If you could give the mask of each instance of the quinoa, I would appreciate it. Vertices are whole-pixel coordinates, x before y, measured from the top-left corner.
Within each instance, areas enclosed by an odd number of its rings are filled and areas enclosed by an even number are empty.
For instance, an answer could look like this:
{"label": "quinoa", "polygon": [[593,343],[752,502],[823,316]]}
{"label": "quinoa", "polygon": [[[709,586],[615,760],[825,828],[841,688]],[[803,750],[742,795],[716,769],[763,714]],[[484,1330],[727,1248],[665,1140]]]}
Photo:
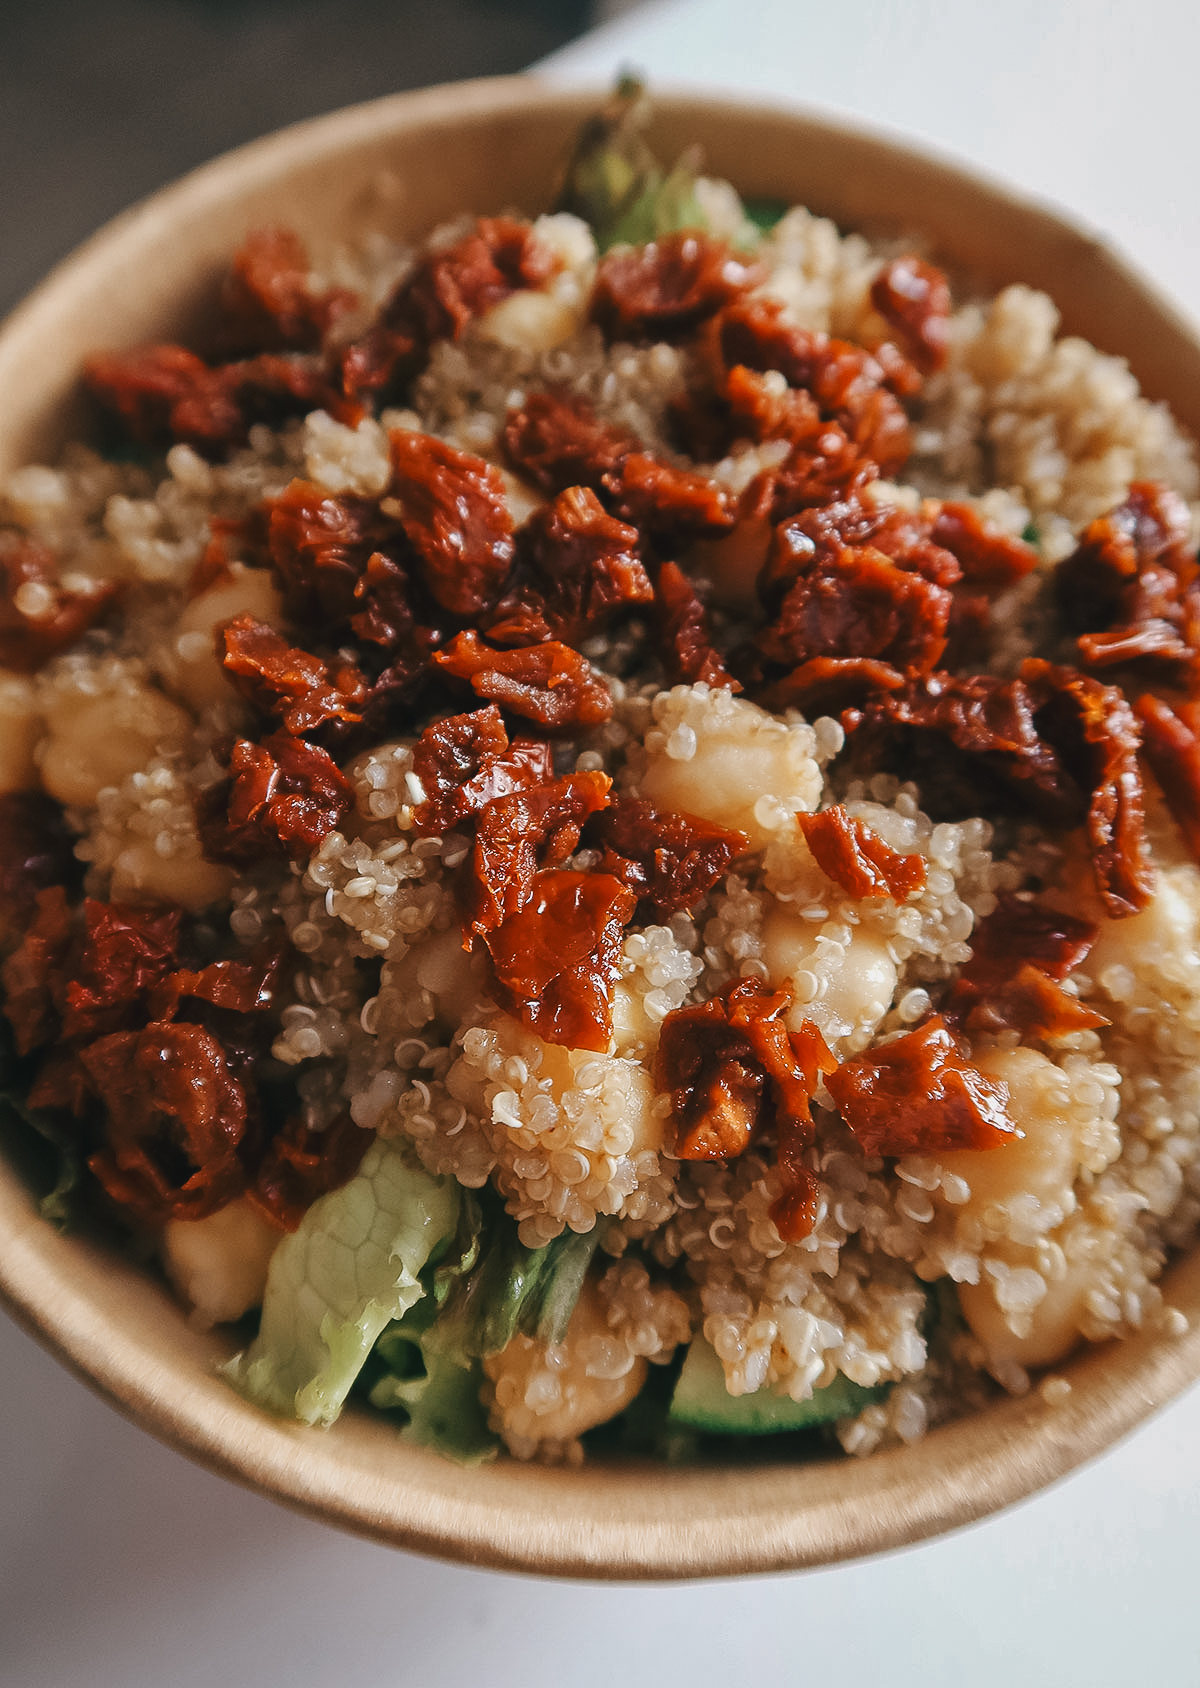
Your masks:
{"label": "quinoa", "polygon": [[[586,1431],[627,1408],[648,1374],[703,1340],[717,1356],[731,1398],[769,1391],[801,1404],[843,1378],[867,1394],[835,1424],[844,1451],[862,1456],[980,1404],[996,1386],[1018,1393],[1081,1342],[1181,1326],[1157,1285],[1168,1253],[1194,1241],[1200,1206],[1200,873],[1166,805],[1149,793],[1153,885],[1139,911],[1121,919],[1092,885],[1079,832],[1020,810],[946,817],[943,795],[888,765],[863,766],[841,706],[777,707],[671,665],[647,599],[578,641],[607,698],[602,720],[577,720],[552,737],[553,777],[610,781],[613,799],[696,818],[742,843],[703,889],[678,908],[639,906],[622,927],[607,982],[603,1048],[554,1042],[507,997],[462,911],[479,814],[430,830],[419,745],[430,714],[393,709],[344,753],[326,736],[344,799],[314,847],[247,860],[213,851],[206,819],[231,777],[230,744],[262,726],[214,655],[214,638],[242,612],[291,636],[295,609],[263,548],[263,520],[299,480],[342,509],[394,505],[391,430],[436,439],[493,467],[517,531],[549,498],[506,443],[513,415],[549,391],[672,472],[696,474],[732,508],[789,460],[788,440],[740,438],[710,459],[686,452],[675,421],[710,379],[700,336],[616,338],[589,315],[599,256],[586,223],[563,212],[532,223],[549,272],[440,336],[397,404],[340,419],[320,405],[208,455],[187,439],[129,465],[72,445],[59,466],[17,469],[0,491],[8,541],[47,549],[56,589],[118,581],[122,606],[33,672],[0,675],[4,791],[39,787],[62,807],[87,897],[119,908],[179,907],[197,923],[199,966],[284,958],[257,1055],[261,1083],[286,1090],[316,1161],[336,1131],[401,1146],[424,1172],[495,1200],[524,1250],[593,1235],[598,1245],[571,1322],[555,1335],[520,1333],[484,1359],[476,1393],[514,1456],[575,1463]],[[1196,455],[1167,411],[1142,395],[1124,362],[1058,331],[1054,302],[1015,285],[948,311],[944,358],[906,398],[912,456],[860,491],[862,508],[920,518],[952,501],[1002,538],[1034,547],[1031,570],[995,592],[979,672],[1007,684],[1030,655],[1067,660],[1051,602],[1053,575],[1094,523],[1151,481],[1187,503],[1192,547],[1200,530]],[[959,1050],[1010,1105],[1020,1144],[871,1148],[840,1113],[826,1079],[838,1065],[885,1053],[951,1006],[984,924],[1006,908],[1035,905],[1088,925],[1092,938],[1054,985],[1089,1023],[1049,1034],[993,1018],[958,1026]],[[779,1220],[794,1177],[769,1119],[737,1153],[689,1154],[663,1028],[740,990],[786,994],[781,1022],[794,1040],[818,1032],[832,1064],[811,1083],[811,1130],[800,1157],[813,1199],[807,1230]],[[785,326],[879,350],[878,279],[903,246],[866,239],[795,207],[760,236],[728,183],[697,184],[712,235],[753,243],[753,300],[767,301]],[[246,1178],[209,1212],[137,1213],[199,1319],[235,1317],[261,1300],[273,1234],[291,1222]],[[307,289],[353,286],[360,300],[332,343],[343,348],[424,259],[473,236],[469,218],[409,253],[375,240],[333,259]],[[712,536],[673,536],[717,650],[736,654],[754,633],[753,578],[732,581]],[[823,867],[802,821],[828,811],[920,874],[906,895],[862,894]],[[584,827],[554,867],[603,876],[613,848]],[[12,589],[17,612],[36,620],[52,590],[33,579]],[[1039,1387],[1051,1407],[1070,1391],[1052,1371]],[[761,391],[782,402],[790,383],[772,369]],[[358,660],[351,640],[322,660]]]}

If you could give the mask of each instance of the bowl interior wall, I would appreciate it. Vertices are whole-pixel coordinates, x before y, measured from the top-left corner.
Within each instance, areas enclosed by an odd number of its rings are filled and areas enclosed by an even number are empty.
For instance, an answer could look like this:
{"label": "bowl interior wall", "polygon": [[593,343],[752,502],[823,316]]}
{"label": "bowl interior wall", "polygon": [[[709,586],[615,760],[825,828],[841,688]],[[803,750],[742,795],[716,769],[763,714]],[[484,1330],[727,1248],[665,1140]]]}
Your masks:
{"label": "bowl interior wall", "polygon": [[[1200,1373],[1200,1258],[1176,1265],[1168,1289],[1195,1332],[1168,1344],[1144,1337],[1081,1357],[1063,1369],[1074,1385],[1067,1405],[1051,1410],[1031,1396],[934,1432],[922,1444],[862,1461],[679,1470],[605,1465],[568,1473],[501,1462],[469,1473],[397,1440],[389,1427],[353,1412],[328,1433],[276,1422],[244,1404],[212,1371],[224,1343],[192,1332],[171,1300],[144,1275],[80,1240],[59,1237],[36,1218],[28,1189],[10,1167],[0,1167],[0,1292],[15,1314],[82,1376],[151,1430],[217,1469],[301,1508],[386,1541],[466,1560],[558,1574],[661,1577],[789,1568],[879,1551],[967,1521],[1022,1497],[1096,1453]],[[203,337],[227,259],[249,227],[290,222],[320,253],[370,227],[416,236],[457,211],[546,208],[569,140],[596,98],[505,80],[401,96],[296,128],[219,160],[111,224],[54,274],[0,331],[0,470],[52,456],[79,423],[78,369],[89,351],[164,337]],[[700,138],[708,168],[750,192],[803,202],[848,224],[923,230],[943,258],[1000,283],[1021,278],[1056,295],[1069,328],[1128,358],[1145,388],[1200,434],[1200,345],[1187,327],[1124,262],[1045,211],[951,166],[805,116],[707,100],[661,98],[655,143],[668,156]]]}

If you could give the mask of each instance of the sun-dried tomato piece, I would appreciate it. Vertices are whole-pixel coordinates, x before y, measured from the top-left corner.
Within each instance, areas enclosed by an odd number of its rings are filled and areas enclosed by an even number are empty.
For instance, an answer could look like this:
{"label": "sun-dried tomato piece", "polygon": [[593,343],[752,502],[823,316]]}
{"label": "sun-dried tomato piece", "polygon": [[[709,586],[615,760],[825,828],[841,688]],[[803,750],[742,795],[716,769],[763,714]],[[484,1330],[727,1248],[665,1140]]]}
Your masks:
{"label": "sun-dried tomato piece", "polygon": [[618,517],[657,536],[703,535],[729,529],[736,518],[736,506],[723,489],[705,475],[664,463],[643,452],[631,452],[612,470],[602,476],[602,484]]}
{"label": "sun-dried tomato piece", "polygon": [[740,692],[743,688],[729,673],[712,640],[706,609],[688,578],[674,562],[667,562],[660,569],[655,590],[660,655],[671,680],[693,684],[702,682],[714,687]]}
{"label": "sun-dried tomato piece", "polygon": [[325,629],[345,623],[357,608],[356,589],[379,532],[377,507],[363,499],[334,497],[315,484],[297,479],[277,498],[266,504],[271,558],[284,591],[289,616],[293,621]]}
{"label": "sun-dried tomato piece", "polygon": [[955,990],[945,1003],[944,1016],[949,1023],[973,1034],[1017,1031],[1023,1042],[1041,1038],[1051,1040],[1108,1025],[1109,1021],[1033,964],[1024,964],[971,1004]]}
{"label": "sun-dried tomato piece", "polygon": [[73,644],[109,608],[121,591],[119,583],[107,580],[84,581],[82,577],[69,589],[60,584],[54,552],[40,542],[14,533],[0,536],[0,666],[19,673],[34,673],[56,654]]}
{"label": "sun-dried tomato piece", "polygon": [[991,596],[1003,592],[1037,567],[1038,555],[1034,547],[1021,539],[1005,533],[986,520],[974,505],[949,500],[940,505],[929,536],[933,544],[951,553],[959,564],[964,588]]}
{"label": "sun-dried tomato piece", "polygon": [[723,1001],[716,997],[696,1006],[676,1009],[663,1020],[655,1060],[655,1088],[670,1095],[675,1131],[674,1155],[684,1160],[725,1160],[740,1155],[747,1148],[761,1119],[768,1078],[745,1028],[730,1026]]}
{"label": "sun-dried tomato piece", "polygon": [[883,1155],[932,1154],[942,1150],[996,1148],[1023,1135],[1008,1113],[1008,1085],[989,1078],[964,1059],[942,1017],[933,1016],[911,1033],[844,1061],[825,1081],[845,1123],[866,1153]]}
{"label": "sun-dried tomato piece", "polygon": [[88,388],[105,407],[119,417],[133,438],[155,447],[167,442],[185,442],[203,451],[225,444],[243,433],[242,413],[225,376],[198,356],[178,345],[166,344],[117,353],[97,354],[86,361],[83,371]]}
{"label": "sun-dried tomato piece", "polygon": [[423,580],[436,602],[455,616],[474,617],[498,599],[514,559],[513,525],[500,472],[482,459],[463,452],[430,435],[395,428],[389,435],[392,467],[392,494],[401,507],[401,524],[420,561]]}
{"label": "sun-dried tomato piece", "polygon": [[241,1192],[247,1179],[236,1152],[247,1123],[247,1101],[242,1085],[227,1066],[220,1043],[203,1028],[185,1024],[152,1024],[139,1031],[114,1032],[81,1052],[80,1060],[106,1113],[106,1142],[88,1162],[110,1198],[151,1226],[173,1218],[197,1219],[218,1210]]}
{"label": "sun-dried tomato piece", "polygon": [[445,671],[469,682],[478,696],[496,702],[513,713],[532,720],[551,731],[601,724],[612,716],[612,697],[581,653],[555,640],[527,648],[498,651],[486,647],[473,630],[459,634],[445,649],[434,653],[432,660]]}
{"label": "sun-dried tomato piece", "polygon": [[55,1038],[61,1024],[53,992],[64,976],[63,971],[73,938],[74,919],[62,884],[53,884],[37,892],[35,911],[21,942],[0,968],[0,979],[4,987],[4,1011],[13,1029],[18,1053],[24,1055]]}
{"label": "sun-dried tomato piece", "polygon": [[1121,691],[1065,667],[1057,667],[1040,659],[1027,659],[1019,675],[1037,699],[1036,725],[1088,798],[1086,822],[1095,879],[1107,911],[1113,919],[1131,915],[1147,905],[1153,892],[1154,873],[1145,833],[1143,790],[1138,755],[1141,739],[1137,718]]}
{"label": "sun-dried tomato piece", "polygon": [[1141,670],[1167,684],[1192,688],[1200,679],[1200,571],[1189,538],[1189,510],[1182,498],[1160,482],[1137,482],[1121,505],[1088,525],[1075,552],[1058,565],[1054,579],[1055,593],[1065,629],[1076,636],[1082,662],[1093,669],[1136,663]]}
{"label": "sun-dried tomato piece", "polygon": [[635,436],[598,420],[587,402],[573,395],[550,391],[536,391],[528,394],[523,405],[508,412],[504,433],[505,448],[511,462],[547,493],[556,494],[578,484],[597,488],[604,477],[640,446]]}
{"label": "sun-dried tomato piece", "polygon": [[552,751],[545,740],[518,740],[510,744],[499,709],[493,704],[484,709],[436,721],[423,732],[413,751],[413,770],[427,795],[414,812],[414,824],[421,833],[440,834],[483,808],[496,798],[552,780]]}
{"label": "sun-dried tomato piece", "polygon": [[277,714],[286,731],[296,736],[307,735],[327,722],[358,723],[362,718],[357,709],[365,698],[368,686],[362,673],[351,664],[341,664],[335,672],[322,659],[295,646],[249,614],[241,614],[225,625],[218,636],[224,670],[242,694],[268,713]]}
{"label": "sun-dried tomato piece", "polygon": [[1188,848],[1196,861],[1200,864],[1200,721],[1196,720],[1194,707],[1183,706],[1174,711],[1159,698],[1146,693],[1137,700],[1135,710],[1143,731],[1144,753]]}
{"label": "sun-dried tomato piece", "polygon": [[744,834],[677,810],[659,810],[646,800],[622,795],[600,815],[590,834],[604,851],[599,868],[619,878],[652,904],[662,920],[677,912],[691,908],[725,875],[733,861],[748,851],[749,841]]}
{"label": "sun-dried tomato piece", "polygon": [[276,423],[320,406],[342,421],[357,420],[359,412],[347,406],[339,391],[331,386],[323,367],[315,360],[266,352],[247,360],[215,367],[179,345],[167,344],[93,356],[85,363],[85,379],[90,391],[141,442],[157,449],[181,441],[208,455],[219,455],[244,442],[254,421]]}
{"label": "sun-dried tomato piece", "polygon": [[716,353],[728,369],[740,364],[756,372],[778,370],[792,387],[803,388],[813,395],[825,420],[839,422],[849,439],[877,463],[886,475],[905,463],[911,448],[910,430],[904,410],[888,387],[886,372],[876,357],[861,347],[789,323],[779,302],[758,298],[737,301],[723,310],[715,327]]}
{"label": "sun-dried tomato piece", "polygon": [[248,1193],[250,1201],[284,1231],[295,1231],[309,1208],[318,1198],[346,1184],[354,1176],[375,1134],[356,1125],[347,1109],[322,1129],[313,1128],[298,1117],[289,1120],[270,1142]]}
{"label": "sun-dried tomato piece", "polygon": [[612,988],[619,974],[622,934],[636,907],[636,894],[607,874],[562,871],[537,874],[527,903],[486,936],[502,1005],[547,1042],[572,1048],[607,1051],[612,1036]]}
{"label": "sun-dried tomato piece", "polygon": [[811,814],[797,814],[797,823],[818,866],[849,895],[856,898],[890,897],[899,904],[924,888],[927,868],[921,853],[904,854],[894,850],[874,830],[839,805]]}
{"label": "sun-dried tomato piece", "polygon": [[775,621],[759,634],[755,643],[766,662],[777,668],[795,668],[817,657],[879,660],[905,672],[929,673],[944,651],[952,599],[947,589],[903,567],[872,545],[839,548],[833,557],[814,551],[807,566],[801,566],[782,598]]}
{"label": "sun-dried tomato piece", "polygon": [[308,857],[353,807],[353,788],[326,752],[281,730],[258,744],[242,738],[235,742],[230,756],[227,778],[200,794],[195,803],[199,838],[207,860],[249,866],[265,856],[287,855],[299,860]]}
{"label": "sun-dried tomato piece", "polygon": [[377,321],[343,354],[342,371],[345,391],[352,395],[402,385],[423,369],[435,340],[459,338],[468,323],[518,290],[541,288],[562,266],[556,252],[537,237],[530,223],[508,217],[480,218],[471,232],[454,243],[427,252],[384,307]]}
{"label": "sun-dried tomato piece", "polygon": [[923,372],[931,373],[944,367],[948,348],[948,328],[951,305],[950,289],[942,271],[912,255],[898,258],[885,265],[873,282],[870,291],[871,301],[881,316],[902,335],[905,349]]}
{"label": "sun-dried tomato piece", "polygon": [[1098,934],[1094,924],[1041,903],[1001,892],[996,909],[978,924],[971,939],[972,956],[961,972],[956,989],[968,983],[982,995],[1015,974],[1019,967],[1028,962],[1059,982],[1084,962]]}
{"label": "sun-dried tomato piece", "polygon": [[[653,590],[638,553],[638,530],[606,512],[593,490],[573,485],[531,515],[518,536],[520,555],[536,582],[537,604],[549,632],[571,643],[602,627],[614,612],[624,607],[652,602]],[[510,633],[516,604],[507,609]],[[512,643],[534,643],[537,639],[504,639]],[[497,627],[488,626],[489,637],[497,638]],[[525,607],[533,609],[533,599],[528,599]]]}
{"label": "sun-dried tomato piece", "polygon": [[595,771],[575,774],[492,799],[480,812],[467,893],[467,928],[480,936],[492,931],[529,902],[538,870],[561,865],[575,851],[585,820],[607,805],[611,779]]}
{"label": "sun-dried tomato piece", "polygon": [[64,1038],[83,1041],[129,1027],[131,1017],[142,1018],[147,997],[177,965],[181,916],[180,909],[139,909],[87,899],[83,906],[84,929],[81,948],[72,965],[70,978],[58,992]]}
{"label": "sun-dried tomato piece", "polygon": [[265,1012],[275,1000],[285,954],[279,948],[270,948],[245,961],[225,960],[210,963],[200,970],[180,969],[169,974],[152,992],[150,998],[150,1017],[155,1021],[170,1022],[178,1016],[185,1001],[207,1005],[231,1014],[246,1015]]}
{"label": "sun-dried tomato piece", "polygon": [[604,256],[598,267],[589,312],[610,340],[650,338],[658,340],[684,335],[762,279],[762,266],[736,253],[722,242],[697,231],[680,231],[638,247],[618,247]]}
{"label": "sun-dried tomato piece", "polygon": [[82,867],[74,855],[75,836],[66,826],[61,805],[40,790],[0,794],[0,954],[12,947],[26,931],[37,906],[39,893],[53,885],[75,885]]}
{"label": "sun-dried tomato piece", "polygon": [[345,288],[333,286],[320,291],[312,286],[308,252],[301,238],[290,228],[275,226],[251,231],[235,255],[221,296],[231,341],[248,350],[315,350],[335,321],[358,305],[357,294]]}
{"label": "sun-dried tomato piece", "polygon": [[794,707],[814,718],[820,714],[835,715],[844,710],[861,708],[873,694],[899,690],[905,684],[904,675],[890,664],[867,658],[846,659],[819,657],[805,662],[784,677],[756,690],[756,698],[764,707],[780,713]]}
{"label": "sun-dried tomato piece", "polygon": [[749,979],[735,983],[723,997],[671,1012],[663,1022],[655,1064],[655,1084],[671,1096],[676,1132],[675,1152],[678,1158],[700,1160],[729,1159],[743,1152],[761,1127],[774,1123],[785,1187],[778,1209],[789,1241],[804,1235],[815,1214],[814,1186],[801,1154],[813,1136],[810,1103],[821,1076],[837,1065],[817,1029],[806,1021],[799,1034],[789,1034],[784,1017],[791,1004],[787,992],[770,992],[759,980]]}

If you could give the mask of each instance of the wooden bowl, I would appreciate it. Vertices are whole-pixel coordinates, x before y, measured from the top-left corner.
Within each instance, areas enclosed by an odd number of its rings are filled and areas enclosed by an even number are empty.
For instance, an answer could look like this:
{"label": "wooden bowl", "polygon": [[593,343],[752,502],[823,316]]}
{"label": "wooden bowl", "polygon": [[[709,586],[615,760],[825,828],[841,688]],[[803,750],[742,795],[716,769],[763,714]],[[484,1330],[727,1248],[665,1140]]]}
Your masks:
{"label": "wooden bowl", "polygon": [[[1065,1404],[1009,1398],[910,1447],[855,1460],[683,1468],[599,1463],[577,1471],[523,1466],[507,1459],[469,1472],[399,1440],[386,1424],[352,1411],[328,1432],[276,1421],[242,1401],[213,1371],[226,1343],[190,1330],[179,1308],[151,1277],[84,1240],[59,1235],[37,1217],[28,1187],[12,1167],[0,1163],[0,1294],[15,1316],[83,1378],[149,1431],[213,1468],[299,1509],[379,1540],[471,1563],[574,1576],[665,1578],[768,1571],[828,1563],[913,1542],[1007,1506],[1093,1457],[1200,1375],[1200,1251],[1177,1262],[1166,1277],[1168,1299],[1189,1317],[1189,1332],[1172,1340],[1146,1336],[1087,1350],[1059,1369],[1073,1385]],[[545,207],[570,138],[598,97],[507,78],[393,97],[298,126],[221,158],[117,219],[66,261],[0,330],[0,470],[53,457],[75,424],[78,367],[90,350],[201,332],[223,267],[246,230],[267,221],[292,223],[318,252],[366,225],[418,236],[451,212]],[[732,100],[659,96],[654,145],[667,157],[700,140],[710,173],[731,178],[743,192],[800,201],[847,224],[922,229],[944,258],[1001,284],[1021,280],[1049,291],[1062,309],[1066,328],[1127,359],[1146,390],[1200,435],[1200,340],[1143,278],[1101,244],[1048,212],[958,167],[826,120]]]}

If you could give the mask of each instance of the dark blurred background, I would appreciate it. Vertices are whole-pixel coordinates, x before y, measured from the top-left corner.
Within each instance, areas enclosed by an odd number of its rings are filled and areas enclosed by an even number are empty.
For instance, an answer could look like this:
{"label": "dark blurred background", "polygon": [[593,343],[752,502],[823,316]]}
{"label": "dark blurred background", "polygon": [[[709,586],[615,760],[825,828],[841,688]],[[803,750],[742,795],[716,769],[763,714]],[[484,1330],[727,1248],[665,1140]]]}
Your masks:
{"label": "dark blurred background", "polygon": [[284,124],[388,93],[447,80],[517,71],[587,30],[605,0],[0,0],[0,315],[10,308],[59,258],[118,210],[211,156]]}

